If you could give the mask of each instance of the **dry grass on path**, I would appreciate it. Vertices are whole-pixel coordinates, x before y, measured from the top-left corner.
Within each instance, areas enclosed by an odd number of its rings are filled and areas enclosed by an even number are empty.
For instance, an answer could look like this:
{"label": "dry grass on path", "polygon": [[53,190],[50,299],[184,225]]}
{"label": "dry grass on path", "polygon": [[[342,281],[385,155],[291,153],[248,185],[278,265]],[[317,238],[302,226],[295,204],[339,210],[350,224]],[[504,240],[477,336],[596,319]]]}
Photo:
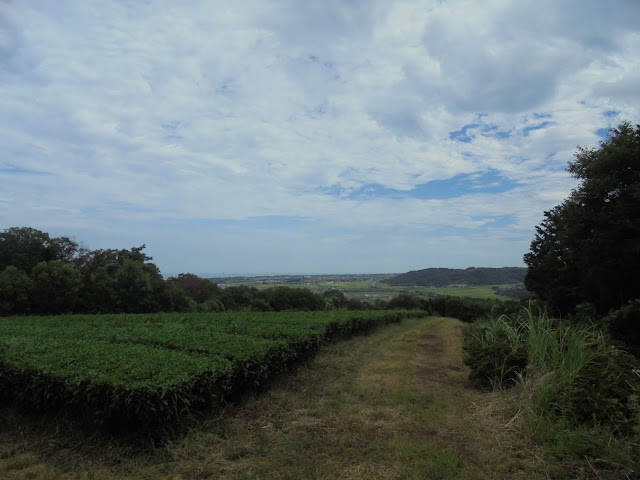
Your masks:
{"label": "dry grass on path", "polygon": [[501,408],[505,393],[484,394],[467,387],[467,370],[462,363],[462,323],[445,317],[404,321],[365,336],[327,346],[314,361],[294,374],[278,381],[269,391],[227,411],[221,418],[211,418],[178,441],[171,442],[163,448],[130,455],[120,446],[79,444],[77,439],[65,439],[53,432],[45,433],[32,428],[28,431],[12,427],[0,432],[0,478],[9,480],[44,479],[215,479],[517,479],[547,478],[540,473],[542,464],[524,444],[521,435],[511,427]]}

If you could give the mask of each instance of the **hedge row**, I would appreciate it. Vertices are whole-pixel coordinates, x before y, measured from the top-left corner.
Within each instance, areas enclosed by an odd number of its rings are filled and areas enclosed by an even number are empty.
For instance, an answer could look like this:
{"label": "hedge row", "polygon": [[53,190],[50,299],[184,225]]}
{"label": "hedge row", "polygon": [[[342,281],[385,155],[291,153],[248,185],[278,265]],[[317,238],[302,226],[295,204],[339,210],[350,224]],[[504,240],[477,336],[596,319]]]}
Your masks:
{"label": "hedge row", "polygon": [[135,344],[110,343],[98,341],[51,339],[35,337],[12,337],[4,339],[1,349],[0,382],[3,400],[32,410],[44,412],[69,411],[86,422],[114,430],[132,427],[152,428],[172,422],[195,406],[205,405],[223,398],[226,388],[226,380],[232,377],[233,365],[231,361],[215,355],[198,355],[168,349]]}
{"label": "hedge row", "polygon": [[40,412],[68,411],[85,423],[98,426],[109,431],[155,431],[171,426],[189,413],[213,407],[269,381],[273,376],[286,370],[293,364],[314,354],[321,343],[337,338],[343,338],[412,316],[425,315],[420,312],[306,312],[279,314],[212,314],[85,316],[6,318],[0,320],[0,401]]}

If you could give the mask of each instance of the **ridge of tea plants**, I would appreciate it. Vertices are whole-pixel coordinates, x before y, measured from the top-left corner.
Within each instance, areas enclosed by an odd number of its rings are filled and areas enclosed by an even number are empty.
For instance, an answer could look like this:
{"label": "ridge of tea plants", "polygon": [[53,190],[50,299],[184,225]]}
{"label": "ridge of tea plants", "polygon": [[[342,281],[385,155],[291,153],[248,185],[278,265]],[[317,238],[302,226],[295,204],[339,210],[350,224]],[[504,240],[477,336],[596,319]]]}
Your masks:
{"label": "ridge of tea plants", "polygon": [[314,354],[321,343],[338,338],[344,338],[415,315],[424,316],[423,312],[362,312],[335,311],[273,314],[252,313],[119,315],[0,318],[0,398],[6,402],[36,411],[53,412],[65,410],[87,423],[112,431],[159,431],[174,424],[188,413],[222,404],[250,389],[260,387],[295,363]]}

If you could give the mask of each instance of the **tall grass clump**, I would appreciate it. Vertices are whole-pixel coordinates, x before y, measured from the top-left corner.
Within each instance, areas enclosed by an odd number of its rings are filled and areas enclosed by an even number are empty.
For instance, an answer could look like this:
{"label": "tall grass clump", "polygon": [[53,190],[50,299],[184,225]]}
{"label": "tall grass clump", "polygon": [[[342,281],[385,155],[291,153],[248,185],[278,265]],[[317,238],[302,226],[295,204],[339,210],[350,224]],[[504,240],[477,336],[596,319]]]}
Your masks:
{"label": "tall grass clump", "polygon": [[502,315],[497,317],[491,316],[483,321],[475,322],[467,332],[464,342],[465,363],[470,367],[470,380],[477,386],[484,388],[506,387],[513,384],[519,377],[527,365],[528,361],[527,341],[523,338],[527,333],[526,325],[520,317],[512,318]]}
{"label": "tall grass clump", "polygon": [[636,467],[640,441],[640,372],[636,359],[609,341],[597,324],[571,324],[566,321],[549,317],[546,312],[530,307],[522,309],[518,314],[485,319],[471,326],[465,338],[465,363],[471,368],[470,379],[479,385],[504,388],[516,385],[523,404],[521,408],[524,428],[532,440],[547,445],[550,454],[564,462],[585,461],[607,471],[640,473]]}

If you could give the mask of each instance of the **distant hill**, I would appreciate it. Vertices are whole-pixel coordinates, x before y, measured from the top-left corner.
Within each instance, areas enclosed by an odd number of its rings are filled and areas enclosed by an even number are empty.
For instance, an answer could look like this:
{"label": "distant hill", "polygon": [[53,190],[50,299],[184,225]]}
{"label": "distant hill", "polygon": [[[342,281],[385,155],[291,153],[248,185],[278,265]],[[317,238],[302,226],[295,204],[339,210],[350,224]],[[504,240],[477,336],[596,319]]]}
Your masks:
{"label": "distant hill", "polygon": [[424,286],[441,287],[451,285],[467,285],[471,286],[482,285],[493,285],[523,283],[527,269],[522,267],[482,268],[471,267],[466,269],[430,268],[413,271],[386,279],[383,283],[395,286]]}

